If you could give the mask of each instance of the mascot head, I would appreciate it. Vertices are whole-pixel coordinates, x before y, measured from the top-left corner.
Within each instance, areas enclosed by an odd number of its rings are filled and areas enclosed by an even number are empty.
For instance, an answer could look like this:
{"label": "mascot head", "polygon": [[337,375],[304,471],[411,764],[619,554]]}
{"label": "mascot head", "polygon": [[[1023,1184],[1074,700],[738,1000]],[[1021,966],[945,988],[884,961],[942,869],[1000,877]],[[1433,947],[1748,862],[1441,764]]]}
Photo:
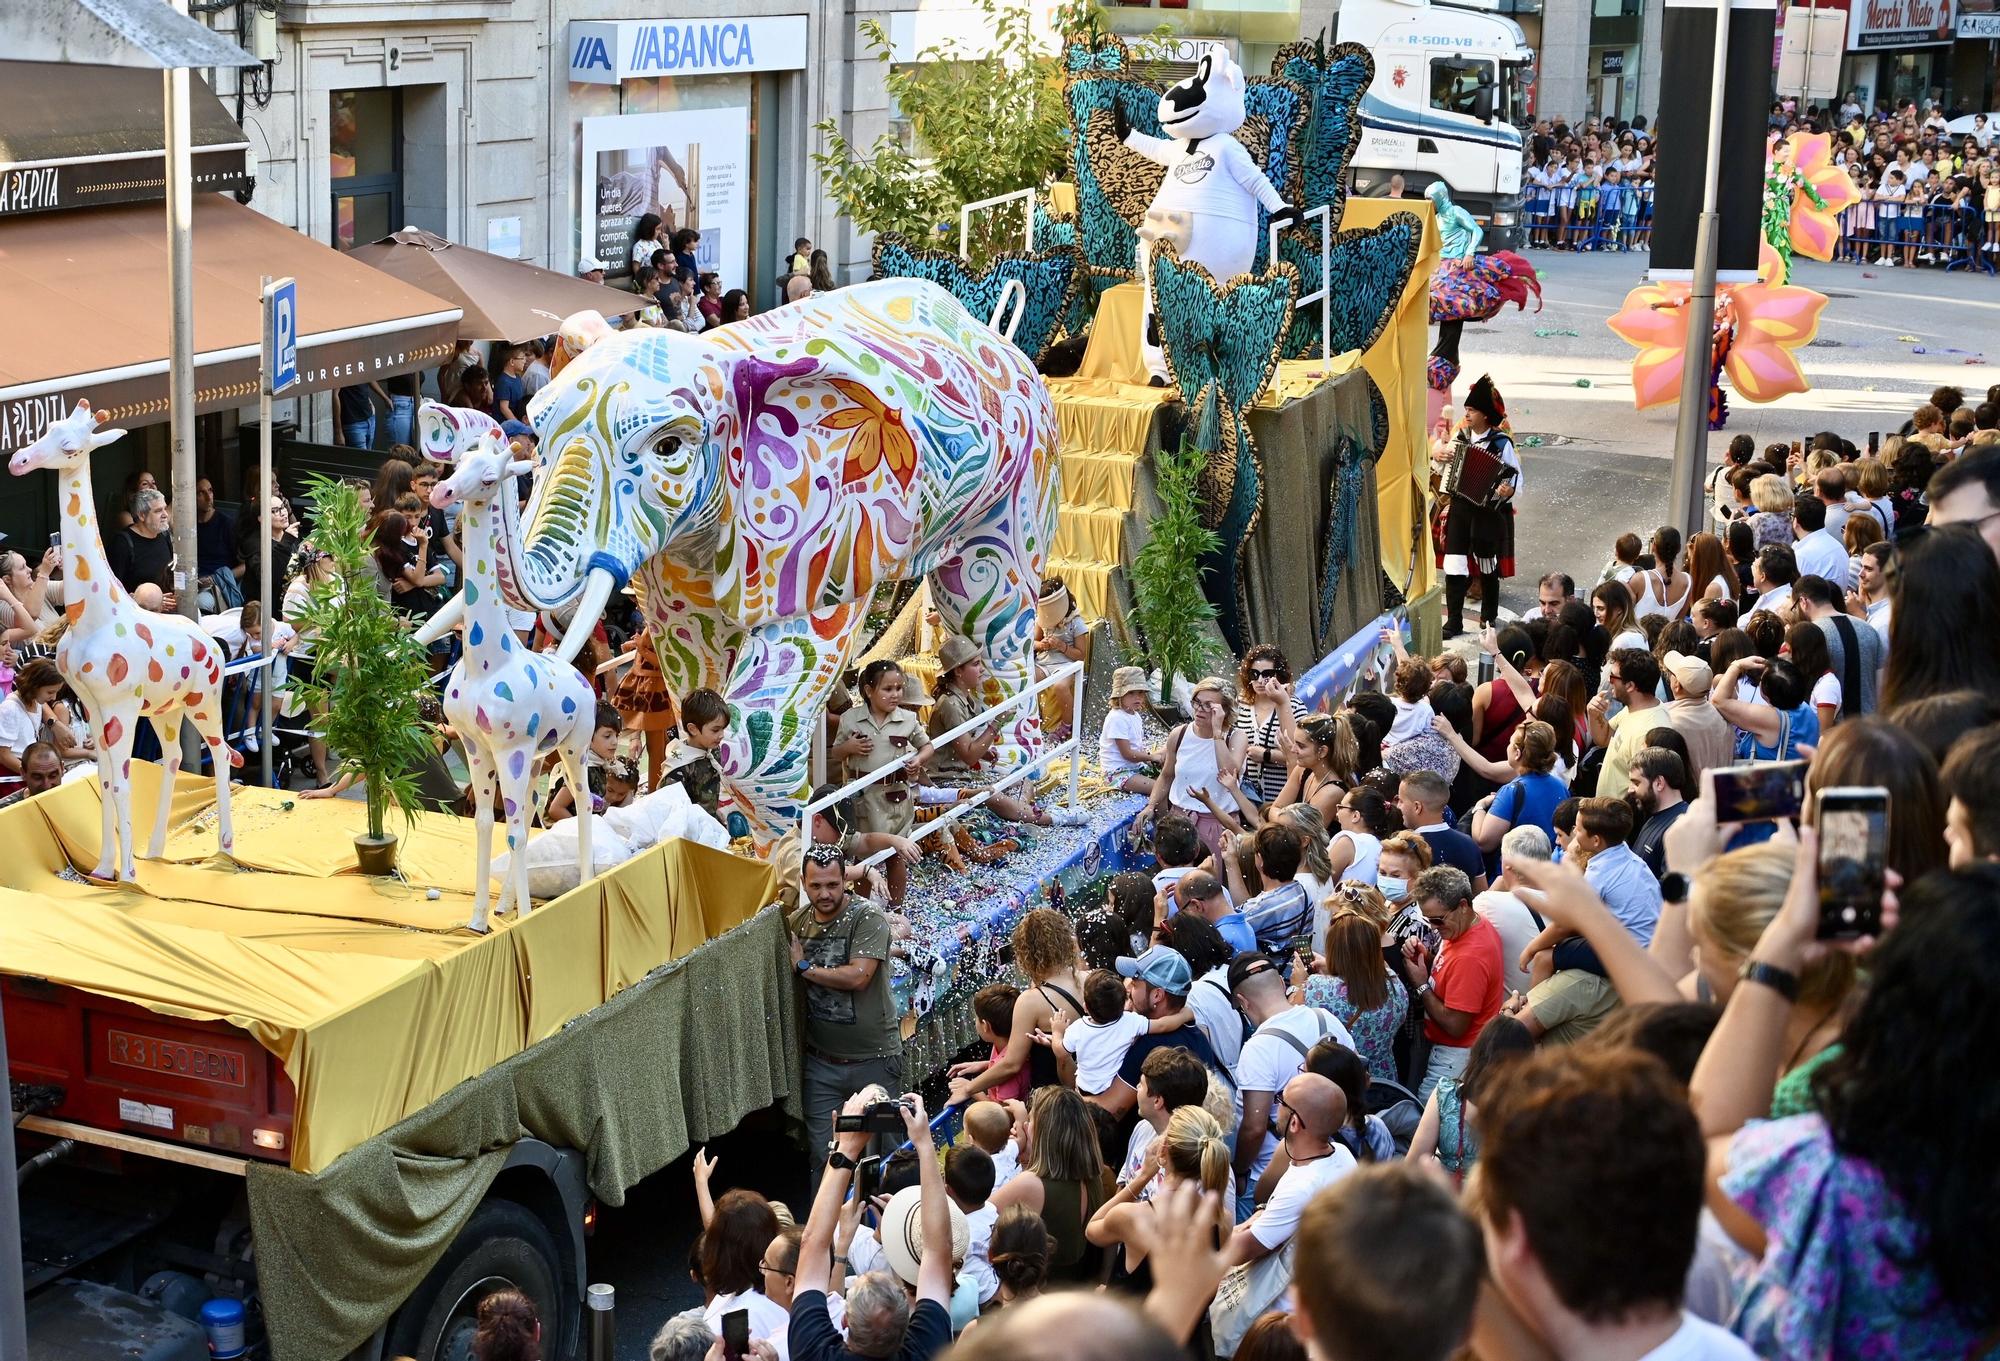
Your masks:
{"label": "mascot head", "polygon": [[1211,47],[1201,58],[1193,75],[1169,88],[1161,98],[1158,117],[1165,135],[1186,142],[1232,133],[1245,122],[1244,77],[1241,69],[1221,47]]}

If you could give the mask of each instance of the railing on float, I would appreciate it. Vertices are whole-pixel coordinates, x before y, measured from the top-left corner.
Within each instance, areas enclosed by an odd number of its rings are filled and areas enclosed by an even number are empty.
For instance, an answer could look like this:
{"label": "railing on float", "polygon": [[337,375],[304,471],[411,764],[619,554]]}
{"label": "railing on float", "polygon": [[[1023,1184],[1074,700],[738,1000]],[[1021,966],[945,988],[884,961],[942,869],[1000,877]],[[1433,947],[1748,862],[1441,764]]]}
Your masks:
{"label": "railing on float", "polygon": [[[1323,204],[1301,215],[1293,225],[1300,226],[1316,217],[1320,221],[1320,288],[1316,291],[1297,298],[1294,304],[1295,310],[1317,302],[1320,306],[1321,346],[1323,360],[1331,359],[1330,280],[1331,227],[1330,206]],[[1281,228],[1273,222],[1268,229],[1267,271],[1280,260],[1278,247]]]}
{"label": "railing on float", "polygon": [[965,258],[969,252],[970,224],[974,214],[1018,200],[1023,202],[1025,212],[1023,250],[1033,251],[1035,192],[1033,186],[963,205],[960,210],[960,256]]}
{"label": "railing on float", "polygon": [[[1032,703],[1040,693],[1068,682],[1072,686],[1070,735],[1065,741],[1045,747],[1041,754],[981,789],[974,798],[953,805],[938,817],[913,829],[915,836],[927,836],[952,824],[1006,790],[1037,773],[1053,761],[1068,756],[1069,764],[1065,805],[1073,811],[1078,807],[1081,748],[1080,728],[1086,669],[1085,662],[1068,662],[1013,696],[979,712],[957,726],[928,739],[929,746],[940,747],[983,728],[993,716]],[[800,863],[803,874],[804,856],[812,844],[811,821],[816,814],[885,779],[903,767],[889,763],[805,805],[801,812]],[[859,862],[865,866],[875,865],[896,853],[886,848]]]}

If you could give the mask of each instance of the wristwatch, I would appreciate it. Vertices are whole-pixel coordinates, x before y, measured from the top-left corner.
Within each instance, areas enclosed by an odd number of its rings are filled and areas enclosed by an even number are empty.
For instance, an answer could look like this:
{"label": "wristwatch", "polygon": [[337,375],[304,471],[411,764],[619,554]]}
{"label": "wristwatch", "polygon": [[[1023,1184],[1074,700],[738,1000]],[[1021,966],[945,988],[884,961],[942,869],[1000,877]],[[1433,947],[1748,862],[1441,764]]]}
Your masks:
{"label": "wristwatch", "polygon": [[810,960],[803,958],[796,962],[795,967],[796,971],[802,976],[808,972],[814,966]]}
{"label": "wristwatch", "polygon": [[1660,878],[1661,895],[1664,902],[1681,903],[1687,902],[1690,894],[1690,881],[1687,875],[1678,871],[1669,871]]}
{"label": "wristwatch", "polygon": [[1796,974],[1765,962],[1749,959],[1742,965],[1739,975],[1742,981],[1760,984],[1778,993],[1789,1002],[1796,1003],[1799,992],[1799,980]]}
{"label": "wristwatch", "polygon": [[837,1170],[854,1170],[858,1165],[857,1160],[848,1156],[838,1148],[837,1143],[830,1142],[829,1147],[828,1166]]}
{"label": "wristwatch", "polygon": [[1433,982],[1427,978],[1424,982],[1417,987],[1414,995],[1419,999],[1434,991]]}

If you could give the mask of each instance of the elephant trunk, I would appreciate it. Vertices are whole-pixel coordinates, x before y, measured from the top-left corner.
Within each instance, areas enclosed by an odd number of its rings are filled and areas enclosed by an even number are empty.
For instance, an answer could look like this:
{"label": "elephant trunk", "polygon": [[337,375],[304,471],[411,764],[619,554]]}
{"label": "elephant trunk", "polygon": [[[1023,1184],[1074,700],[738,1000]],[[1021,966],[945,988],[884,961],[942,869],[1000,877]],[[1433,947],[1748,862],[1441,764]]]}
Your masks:
{"label": "elephant trunk", "polygon": [[519,537],[513,563],[515,583],[528,604],[540,611],[566,606],[582,586],[592,557],[605,535],[608,496],[602,464],[588,440],[575,439],[564,445],[536,488],[525,533]]}

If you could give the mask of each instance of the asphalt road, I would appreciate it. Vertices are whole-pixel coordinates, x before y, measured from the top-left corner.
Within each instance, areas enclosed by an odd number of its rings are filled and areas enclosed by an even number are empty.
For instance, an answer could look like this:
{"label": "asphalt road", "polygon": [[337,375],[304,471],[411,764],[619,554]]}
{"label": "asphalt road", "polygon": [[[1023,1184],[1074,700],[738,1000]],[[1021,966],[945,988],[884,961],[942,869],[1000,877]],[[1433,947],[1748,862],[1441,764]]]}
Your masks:
{"label": "asphalt road", "polygon": [[[1629,373],[1633,350],[1604,324],[1644,275],[1645,254],[1526,254],[1543,275],[1544,305],[1541,313],[1513,313],[1465,330],[1459,396],[1481,372],[1490,372],[1506,400],[1527,473],[1517,524],[1518,574],[1503,591],[1503,603],[1517,610],[1533,602],[1537,577],[1550,569],[1594,576],[1617,536],[1628,529],[1645,533],[1666,519],[1676,407],[1635,412]],[[1740,431],[1763,445],[1832,428],[1863,445],[1870,430],[1893,432],[1938,385],[1955,384],[1974,396],[2000,379],[2000,278],[1931,269],[1863,268],[1799,261],[1793,281],[1829,295],[1817,340],[1801,353],[1813,390],[1760,407],[1731,394],[1728,427],[1709,436],[1713,460]]]}

